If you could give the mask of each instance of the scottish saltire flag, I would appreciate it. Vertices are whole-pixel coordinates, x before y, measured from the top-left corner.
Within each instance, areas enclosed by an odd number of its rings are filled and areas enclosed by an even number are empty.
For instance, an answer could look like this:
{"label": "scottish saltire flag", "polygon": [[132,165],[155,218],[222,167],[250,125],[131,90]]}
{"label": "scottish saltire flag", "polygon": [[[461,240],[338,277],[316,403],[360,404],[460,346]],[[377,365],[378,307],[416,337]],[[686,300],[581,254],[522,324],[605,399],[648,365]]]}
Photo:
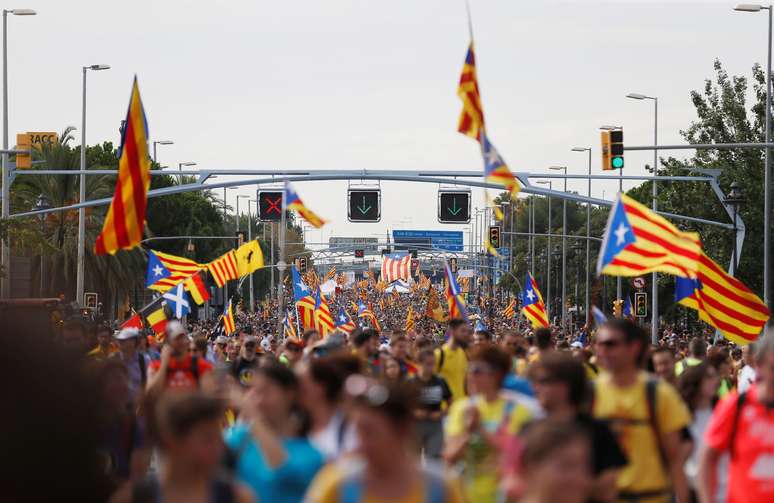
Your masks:
{"label": "scottish saltire flag", "polygon": [[695,278],[702,250],[698,233],[680,231],[671,223],[635,200],[621,193],[612,208],[609,216],[597,265],[598,274],[621,276],[637,276],[652,272],[661,272],[677,276]]}
{"label": "scottish saltire flag", "polygon": [[147,194],[150,183],[150,158],[148,152],[148,128],[137,81],[135,76],[121,141],[118,174],[114,196],[105,218],[102,230],[95,240],[94,251],[96,255],[114,254],[120,249],[130,249],[139,245],[142,238],[146,218]]}
{"label": "scottish saltire flag", "polygon": [[471,39],[460,77],[457,93],[463,104],[463,108],[461,112],[458,124],[458,131],[465,135],[478,140],[480,131],[484,128],[484,118],[477,78],[477,74],[474,47]]}
{"label": "scottish saltire flag", "polygon": [[290,184],[286,181],[285,185],[283,199],[284,209],[289,210],[294,210],[311,225],[316,228],[321,228],[326,222],[305,206],[298,195]]}
{"label": "scottish saltire flag", "polygon": [[335,321],[335,329],[343,332],[349,335],[356,328],[356,324],[351,318],[343,307],[341,307]]}
{"label": "scottish saltire flag", "polygon": [[531,274],[527,272],[526,282],[522,294],[522,313],[531,323],[534,328],[547,328],[549,325],[545,305],[542,296],[534,279]]}
{"label": "scottish saltire flag", "polygon": [[755,341],[765,326],[770,316],[769,310],[762,300],[740,281],[724,271],[717,263],[702,253],[699,260],[699,266],[696,278],[676,278],[675,297],[680,304],[698,311],[699,318],[719,330],[722,335],[734,343],[742,345]]}
{"label": "scottish saltire flag", "polygon": [[505,162],[495,147],[490,142],[484,130],[481,131],[482,140],[481,145],[484,164],[484,181],[502,186],[510,193],[511,197],[515,197],[519,193],[520,189],[518,181]]}
{"label": "scottish saltire flag", "polygon": [[592,312],[595,325],[598,327],[607,322],[607,317],[602,310],[597,307],[598,306],[592,305]]}
{"label": "scottish saltire flag", "polygon": [[454,319],[456,318],[468,321],[468,315],[463,295],[455,276],[450,267],[448,261],[444,261],[444,268],[446,283],[445,295],[449,312],[449,319]]}
{"label": "scottish saltire flag", "polygon": [[173,314],[175,318],[181,319],[190,312],[191,308],[183,281],[177,285],[162,295]]}
{"label": "scottish saltire flag", "polygon": [[295,304],[299,315],[299,320],[303,329],[315,328],[315,298],[311,290],[303,280],[295,265],[291,269]]}

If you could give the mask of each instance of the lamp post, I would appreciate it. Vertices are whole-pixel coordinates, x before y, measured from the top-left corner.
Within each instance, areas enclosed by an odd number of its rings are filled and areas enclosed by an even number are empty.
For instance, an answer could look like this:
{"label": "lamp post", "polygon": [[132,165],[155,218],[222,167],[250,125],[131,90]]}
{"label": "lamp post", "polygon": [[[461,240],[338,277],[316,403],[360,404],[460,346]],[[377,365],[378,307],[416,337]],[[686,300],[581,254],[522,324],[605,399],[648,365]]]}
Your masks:
{"label": "lamp post", "polygon": [[[589,320],[588,318],[590,311],[590,239],[590,229],[591,203],[586,203],[586,243],[585,266],[585,276],[584,283],[585,287],[584,306],[584,314],[586,318],[585,322],[587,325]],[[591,199],[591,148],[581,147],[574,147],[571,151],[578,152],[588,152],[588,177],[587,196]]]}
{"label": "lamp post", "polygon": [[[178,164],[179,168],[179,172],[182,172],[182,168],[183,166],[188,167],[197,165],[197,163],[195,162],[181,162],[179,163]],[[179,183],[182,184],[182,173],[180,173],[179,176]]]}
{"label": "lamp post", "polygon": [[[252,216],[250,203],[258,204],[258,199],[248,199],[248,240],[252,242]],[[249,290],[250,312],[254,312],[254,300],[253,277],[254,273],[250,273],[248,280],[249,282]]]}
{"label": "lamp post", "polygon": [[[581,259],[581,253],[584,249],[584,247],[580,242],[576,240],[574,245],[571,248],[575,257],[577,258],[576,263],[576,278],[574,292],[574,299],[576,321],[578,318],[579,304],[578,299],[579,295],[578,291],[580,280],[580,271],[582,266]],[[586,315],[584,311],[584,316]]]}
{"label": "lamp post", "polygon": [[[87,70],[98,71],[111,69],[109,65],[99,64],[82,67],[82,115],[81,138],[80,163],[80,183],[79,202],[82,203],[86,201],[86,177],[85,173],[86,169],[86,86]],[[76,300],[79,305],[83,306],[84,282],[85,244],[85,208],[81,207],[78,212],[79,216],[78,223],[78,238],[77,261],[76,288]]]}
{"label": "lamp post", "polygon": [[[558,265],[560,257],[562,256],[562,253],[560,248],[559,245],[555,245],[553,252],[549,251],[548,255],[554,254],[553,255],[554,260],[557,264],[557,269],[559,269]],[[559,290],[559,284],[558,286],[559,281],[558,279],[559,275],[557,270],[557,290]]]}
{"label": "lamp post", "polygon": [[[2,190],[1,215],[3,219],[8,219],[10,212],[10,198],[8,154],[8,86],[7,41],[7,20],[8,14],[19,16],[27,16],[36,15],[36,11],[29,9],[13,9],[9,10],[3,9],[3,151],[1,159],[2,163]],[[0,279],[1,285],[0,298],[10,298],[10,247],[7,237],[1,244],[0,257],[0,264],[5,267],[5,277]]]}
{"label": "lamp post", "polygon": [[[763,278],[764,302],[771,310],[772,306],[771,285],[771,274],[770,270],[771,260],[771,207],[772,181],[771,148],[767,147],[765,151],[764,198],[764,239]],[[772,103],[772,85],[771,81],[772,67],[772,5],[766,6],[754,4],[739,4],[733,10],[745,12],[758,12],[762,10],[768,10],[767,68],[766,79],[765,138],[766,143],[771,143],[772,123],[771,113]],[[769,317],[769,326],[773,322]]]}
{"label": "lamp post", "polygon": [[[510,201],[502,201],[501,206],[503,213],[504,221],[506,211],[510,211],[509,220],[510,220],[508,230],[509,228],[508,239],[508,271],[511,271],[511,266],[512,262],[511,255],[512,257],[513,221],[513,214],[511,205]],[[501,290],[501,301],[502,299],[502,288]],[[502,223],[505,225],[505,222]]]}
{"label": "lamp post", "polygon": [[[52,208],[47,198],[44,194],[40,194],[37,199],[34,209],[38,211],[46,210]],[[39,295],[42,299],[44,296],[44,255],[41,247],[40,262],[40,284]],[[45,222],[46,214],[40,214],[39,217],[41,228],[41,238],[45,239],[44,232],[45,234]]]}
{"label": "lamp post", "polygon": [[170,145],[174,144],[174,142],[170,140],[161,140],[157,141],[153,141],[153,161],[158,164],[157,157],[157,145]]}
{"label": "lamp post", "polygon": [[241,229],[241,215],[239,209],[239,200],[243,198],[245,198],[249,199],[250,196],[246,195],[239,195],[239,193],[236,197],[236,209],[237,213],[236,218],[236,230],[238,233]]}
{"label": "lamp post", "polygon": [[[562,268],[561,291],[561,321],[563,330],[566,329],[565,323],[566,319],[566,246],[567,224],[567,200],[563,198],[562,219]],[[552,166],[548,169],[560,171],[563,171],[565,175],[563,192],[567,192],[567,166]]]}
{"label": "lamp post", "polygon": [[731,275],[736,276],[739,261],[737,243],[738,215],[739,209],[746,201],[745,197],[738,182],[732,182],[729,192],[723,201],[727,205],[731,206],[733,210],[733,227],[734,233],[733,242]]}
{"label": "lamp post", "polygon": [[[651,337],[653,345],[658,343],[659,320],[658,295],[658,275],[653,271],[651,280],[652,282],[651,305]],[[638,100],[652,100],[654,103],[654,146],[658,146],[658,98],[638,93],[628,93],[627,98]],[[657,184],[655,178],[652,182],[652,208],[654,212],[657,210]],[[658,151],[654,149],[653,172],[653,176],[658,176]]]}
{"label": "lamp post", "polygon": [[[546,294],[549,301],[549,305],[547,305],[547,313],[549,320],[552,306],[550,306],[551,292],[551,252],[550,254],[551,246],[552,222],[552,213],[551,196],[548,197],[548,211],[547,250],[549,251],[547,261],[547,290]],[[552,190],[552,180],[546,181],[537,181],[538,184],[548,185],[550,190]]]}

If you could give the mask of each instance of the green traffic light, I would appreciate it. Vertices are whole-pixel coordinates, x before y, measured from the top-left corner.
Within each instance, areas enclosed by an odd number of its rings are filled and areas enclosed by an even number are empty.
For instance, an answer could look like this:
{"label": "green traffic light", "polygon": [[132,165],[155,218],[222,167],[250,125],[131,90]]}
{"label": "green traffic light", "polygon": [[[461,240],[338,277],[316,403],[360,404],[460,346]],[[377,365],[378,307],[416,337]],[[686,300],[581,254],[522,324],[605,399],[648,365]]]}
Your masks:
{"label": "green traffic light", "polygon": [[624,166],[624,161],[623,157],[613,157],[612,161],[611,163],[613,168],[618,169],[623,168]]}

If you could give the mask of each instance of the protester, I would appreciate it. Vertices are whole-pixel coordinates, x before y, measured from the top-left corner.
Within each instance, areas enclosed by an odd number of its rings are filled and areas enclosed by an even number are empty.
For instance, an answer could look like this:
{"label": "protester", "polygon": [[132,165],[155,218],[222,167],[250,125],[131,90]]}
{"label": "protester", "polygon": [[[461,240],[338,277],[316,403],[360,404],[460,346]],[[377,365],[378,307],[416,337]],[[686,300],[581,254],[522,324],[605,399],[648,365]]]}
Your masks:
{"label": "protester", "polygon": [[415,386],[419,391],[418,404],[414,411],[419,446],[425,457],[432,459],[441,459],[444,441],[442,422],[444,411],[444,405],[447,409],[451,405],[452,395],[447,383],[443,378],[434,373],[435,363],[435,355],[432,349],[424,349],[418,354],[417,359],[419,365],[418,372],[409,380],[409,384]]}
{"label": "protester", "polygon": [[136,404],[139,403],[140,394],[144,391],[147,381],[148,366],[150,365],[150,359],[144,354],[139,351],[140,341],[142,337],[138,329],[134,328],[125,328],[118,332],[115,337],[119,347],[119,351],[111,355],[111,357],[123,362],[128,374],[129,400]]}
{"label": "protester", "polygon": [[675,372],[678,377],[681,373],[685,371],[687,367],[697,365],[703,362],[707,356],[707,343],[702,337],[696,336],[691,339],[688,346],[688,356],[676,363]]}
{"label": "protester", "polygon": [[221,364],[226,363],[228,357],[227,354],[227,350],[229,339],[222,335],[221,335],[216,338],[213,348],[215,359],[215,364]]}
{"label": "protester", "polygon": [[622,446],[629,463],[620,473],[617,484],[619,498],[666,502],[675,494],[679,503],[688,501],[688,489],[683,467],[684,459],[682,430],[690,424],[690,414],[673,387],[664,381],[651,377],[641,369],[648,349],[648,335],[638,326],[629,320],[617,319],[606,322],[599,330],[596,337],[596,348],[599,365],[606,371],[596,380],[593,411],[594,417],[608,422],[618,438],[623,439]]}
{"label": "protester", "polygon": [[658,346],[652,350],[650,355],[653,368],[655,375],[674,386],[677,386],[677,377],[675,372],[676,364],[674,354],[672,350],[665,346]]}
{"label": "protester", "polygon": [[411,448],[415,439],[413,412],[415,408],[415,389],[410,386],[392,386],[357,374],[348,378],[345,386],[352,403],[352,417],[362,442],[359,451],[362,457],[349,458],[328,466],[321,471],[310,488],[306,498],[306,503],[371,502],[416,503],[459,503],[463,501],[457,485],[447,480],[441,471],[421,466]]}
{"label": "protester", "polygon": [[755,351],[756,353],[755,343],[750,343],[742,348],[742,361],[743,365],[738,374],[737,385],[739,393],[745,393],[756,381],[755,358]]}
{"label": "protester", "polygon": [[758,380],[745,391],[732,392],[715,407],[704,435],[705,448],[700,455],[698,481],[699,500],[703,503],[715,503],[712,495],[716,494],[718,468],[722,454],[728,453],[730,460],[727,502],[732,503],[761,502],[774,501],[774,471],[772,467],[774,456],[774,336],[770,333],[756,343],[753,362]]}
{"label": "protester", "polygon": [[364,329],[357,329],[352,333],[350,337],[353,342],[354,348],[354,353],[361,361],[365,370],[372,375],[379,375],[380,371],[378,359],[378,353],[379,337],[378,332],[369,328]]}
{"label": "protester", "polygon": [[279,361],[285,365],[291,368],[295,367],[300,362],[303,355],[303,343],[299,340],[295,338],[289,338],[284,342],[281,355],[279,357]]}
{"label": "protester", "polygon": [[188,353],[189,339],[185,328],[179,321],[173,321],[168,323],[165,330],[166,340],[159,361],[153,361],[149,367],[148,376],[147,392],[151,394],[159,394],[163,389],[170,388],[191,390],[198,388],[201,377],[212,369],[211,364],[204,359]]}
{"label": "protester", "polygon": [[259,365],[258,357],[256,352],[258,343],[256,336],[248,335],[242,343],[239,356],[233,362],[231,368],[232,374],[239,384],[246,387],[250,385],[254,374]]}
{"label": "protester", "polygon": [[118,351],[118,349],[114,343],[112,335],[113,332],[109,326],[105,325],[101,325],[97,327],[96,331],[97,343],[99,344],[88,353],[89,357],[97,359],[104,359],[109,357]]}
{"label": "protester", "polygon": [[298,381],[293,371],[280,363],[270,362],[256,369],[246,392],[238,407],[240,414],[238,423],[225,432],[226,443],[233,453],[237,478],[251,487],[260,501],[282,503],[297,502],[301,500],[309,484],[324,462],[323,456],[304,435],[302,418],[298,417]]}
{"label": "protester", "polygon": [[445,379],[452,393],[453,400],[459,400],[466,397],[465,384],[468,361],[466,351],[472,336],[472,329],[466,321],[461,319],[451,319],[448,324],[449,337],[447,343],[435,350],[436,356],[436,366],[435,373]]}

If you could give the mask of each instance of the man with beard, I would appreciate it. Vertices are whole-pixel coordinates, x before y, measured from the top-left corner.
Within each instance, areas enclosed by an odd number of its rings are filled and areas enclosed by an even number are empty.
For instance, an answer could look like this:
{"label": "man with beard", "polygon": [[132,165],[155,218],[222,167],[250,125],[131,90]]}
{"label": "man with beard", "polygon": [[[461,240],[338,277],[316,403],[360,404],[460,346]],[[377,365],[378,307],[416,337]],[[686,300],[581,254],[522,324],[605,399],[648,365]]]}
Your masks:
{"label": "man with beard", "polygon": [[178,321],[172,321],[167,324],[165,344],[161,352],[161,357],[159,361],[153,361],[148,370],[148,392],[154,394],[168,388],[191,390],[198,388],[201,377],[212,369],[212,365],[203,358],[191,355],[188,351],[190,339],[184,326]]}
{"label": "man with beard", "polygon": [[232,374],[241,385],[246,387],[250,385],[253,374],[258,367],[259,363],[256,353],[257,345],[257,338],[249,334],[244,340],[241,349],[240,354],[232,364],[231,369]]}
{"label": "man with beard", "polygon": [[467,356],[465,351],[469,344],[472,336],[472,330],[468,322],[462,319],[453,319],[449,321],[448,327],[449,339],[442,347],[436,349],[436,373],[445,379],[451,390],[454,402],[466,396],[465,387],[465,379],[467,371]]}

